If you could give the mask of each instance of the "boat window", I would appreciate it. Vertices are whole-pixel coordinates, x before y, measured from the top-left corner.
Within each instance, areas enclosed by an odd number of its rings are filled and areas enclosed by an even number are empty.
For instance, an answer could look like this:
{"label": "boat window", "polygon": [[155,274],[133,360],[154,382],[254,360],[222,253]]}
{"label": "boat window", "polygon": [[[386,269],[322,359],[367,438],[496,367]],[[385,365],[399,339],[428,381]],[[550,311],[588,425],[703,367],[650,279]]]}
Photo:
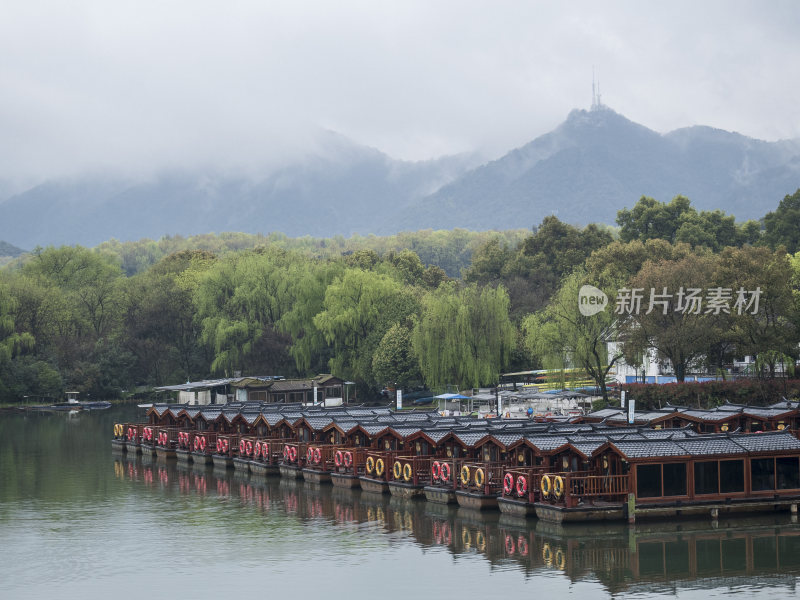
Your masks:
{"label": "boat window", "polygon": [[686,463],[670,463],[663,465],[663,478],[664,496],[682,496],[687,494],[687,484]]}
{"label": "boat window", "polygon": [[695,493],[699,495],[706,494],[717,494],[719,491],[719,470],[717,461],[695,462],[694,469],[694,479]]}
{"label": "boat window", "polygon": [[795,489],[800,488],[800,465],[797,457],[780,457],[776,459],[777,489]]}
{"label": "boat window", "polygon": [[752,490],[755,491],[775,490],[775,462],[773,458],[767,458],[763,459],[751,459],[751,472]]}
{"label": "boat window", "polygon": [[637,465],[637,496],[641,498],[652,497],[657,497],[661,496],[661,465]]}
{"label": "boat window", "polygon": [[721,493],[732,493],[744,491],[744,464],[743,460],[725,460],[720,462],[720,489]]}

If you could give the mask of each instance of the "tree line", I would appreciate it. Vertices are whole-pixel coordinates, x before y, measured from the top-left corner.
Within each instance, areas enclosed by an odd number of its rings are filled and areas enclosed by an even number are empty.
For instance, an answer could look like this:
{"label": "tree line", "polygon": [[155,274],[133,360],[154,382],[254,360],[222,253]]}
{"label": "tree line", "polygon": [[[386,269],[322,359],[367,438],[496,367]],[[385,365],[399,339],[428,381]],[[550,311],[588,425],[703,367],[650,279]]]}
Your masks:
{"label": "tree line", "polygon": [[[797,357],[800,271],[800,189],[759,222],[739,223],[721,211],[696,211],[683,196],[664,203],[643,196],[632,209],[618,212],[617,228],[594,224],[577,228],[550,215],[529,232],[419,232],[381,238],[374,236],[321,240],[229,234],[122,243],[111,240],[93,249],[80,247],[38,248],[0,269],[0,401],[59,397],[66,388],[96,397],[114,397],[126,390],[237,373],[296,376],[329,371],[357,383],[361,397],[369,397],[386,384],[473,387],[493,385],[504,370],[577,367],[586,371],[602,387],[609,369],[621,359],[634,366],[644,365],[650,352],[672,363],[678,376],[699,365],[718,370],[735,356],[756,355],[765,363],[761,373],[773,374]],[[679,289],[728,290],[728,311],[677,311]],[[605,292],[609,304],[605,311],[588,316],[580,314],[578,296],[586,284]],[[759,291],[758,310],[736,311],[736,291]],[[641,310],[620,310],[620,290],[640,290]],[[657,290],[657,310],[652,310],[651,290]],[[608,341],[622,341],[609,352]]]}

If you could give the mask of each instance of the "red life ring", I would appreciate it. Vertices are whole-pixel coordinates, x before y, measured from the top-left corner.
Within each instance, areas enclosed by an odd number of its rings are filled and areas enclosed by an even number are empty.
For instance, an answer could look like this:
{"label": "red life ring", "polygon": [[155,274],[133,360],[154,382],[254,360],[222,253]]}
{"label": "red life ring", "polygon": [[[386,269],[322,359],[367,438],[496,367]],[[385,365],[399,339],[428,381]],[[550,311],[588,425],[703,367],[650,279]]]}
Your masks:
{"label": "red life ring", "polygon": [[195,451],[198,451],[200,446],[200,437],[195,437],[193,446]]}
{"label": "red life ring", "polygon": [[313,451],[313,460],[314,464],[320,464],[321,460],[321,452],[320,448],[316,447]]}
{"label": "red life ring", "polygon": [[249,439],[246,443],[246,455],[251,456],[253,452],[253,442]]}
{"label": "red life ring", "polygon": [[447,482],[449,481],[451,473],[451,468],[449,464],[445,462],[441,464],[441,477],[442,481]]}
{"label": "red life ring", "polygon": [[345,468],[347,468],[351,467],[353,460],[352,453],[348,451],[344,453],[344,464]]}
{"label": "red life ring", "polygon": [[289,457],[289,448],[288,446],[284,446],[283,455],[284,460],[288,461]]}
{"label": "red life ring", "polygon": [[432,469],[431,469],[433,481],[439,481],[441,477],[441,465],[438,461],[434,461],[432,465]]}
{"label": "red life ring", "polygon": [[295,462],[297,459],[297,448],[293,446],[289,446],[289,458],[290,462]]}
{"label": "red life ring", "polygon": [[216,452],[221,454],[222,448],[221,440],[219,438],[216,443]]}
{"label": "red life ring", "polygon": [[343,454],[341,450],[337,450],[335,454],[335,466],[339,467],[342,466],[343,462]]}
{"label": "red life ring", "polygon": [[200,450],[203,452],[205,452],[207,445],[207,441],[206,437],[201,437],[200,440]]}
{"label": "red life ring", "polygon": [[514,487],[514,478],[511,473],[507,473],[504,477],[503,490],[505,494],[510,494]]}
{"label": "red life ring", "polygon": [[260,441],[257,441],[255,444],[255,456],[257,457],[261,455],[261,449],[262,445]]}
{"label": "red life ring", "polygon": [[307,454],[306,459],[308,464],[309,463],[313,462],[314,454],[314,448],[310,447],[307,450]]}
{"label": "red life ring", "polygon": [[245,440],[240,440],[239,447],[239,451],[240,455],[244,455],[245,453],[246,447]]}
{"label": "red life ring", "polygon": [[518,476],[516,483],[516,491],[519,496],[524,496],[527,492],[528,488],[526,476]]}
{"label": "red life ring", "polygon": [[229,449],[229,440],[226,438],[222,440],[222,451],[227,454]]}

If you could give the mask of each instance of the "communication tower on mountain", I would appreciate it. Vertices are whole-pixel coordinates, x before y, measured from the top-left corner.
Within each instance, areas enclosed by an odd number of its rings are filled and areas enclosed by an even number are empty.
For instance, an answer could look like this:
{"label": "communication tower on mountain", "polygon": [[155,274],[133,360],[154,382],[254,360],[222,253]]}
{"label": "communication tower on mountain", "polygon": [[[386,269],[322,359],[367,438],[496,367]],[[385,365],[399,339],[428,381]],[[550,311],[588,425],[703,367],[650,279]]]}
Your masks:
{"label": "communication tower on mountain", "polygon": [[595,110],[599,109],[603,107],[601,100],[600,87],[599,78],[596,79],[595,75],[595,71],[593,67],[592,90],[592,100],[591,109]]}

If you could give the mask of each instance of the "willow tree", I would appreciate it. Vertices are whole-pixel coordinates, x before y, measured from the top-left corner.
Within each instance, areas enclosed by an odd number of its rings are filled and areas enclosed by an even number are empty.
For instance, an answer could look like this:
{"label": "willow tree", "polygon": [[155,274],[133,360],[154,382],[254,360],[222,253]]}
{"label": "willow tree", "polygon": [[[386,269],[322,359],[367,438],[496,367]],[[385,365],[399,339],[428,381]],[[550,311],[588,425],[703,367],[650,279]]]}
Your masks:
{"label": "willow tree", "polygon": [[202,338],[213,350],[212,370],[216,372],[267,368],[287,369],[286,357],[289,338],[277,330],[277,324],[289,305],[288,284],[288,268],[294,257],[281,250],[258,250],[219,261],[204,274],[195,292],[195,302],[202,327]]}
{"label": "willow tree", "polygon": [[411,340],[420,362],[420,369],[428,385],[432,387],[441,387],[453,382],[460,387],[479,387],[497,382],[502,368],[508,362],[514,343],[515,332],[509,317],[509,298],[503,286],[478,288],[475,283],[461,288],[454,282],[447,282],[424,297],[422,315],[415,326]]}
{"label": "willow tree", "polygon": [[356,268],[350,268],[326,289],[322,311],[314,317],[313,322],[331,346],[333,354],[329,363],[332,372],[338,376],[353,379],[364,392],[378,384],[372,368],[374,354],[386,332],[395,324],[405,322],[418,312],[419,304],[413,293],[399,282],[389,276]]}
{"label": "willow tree", "polygon": [[[584,369],[596,384],[604,399],[608,401],[606,378],[615,364],[623,355],[618,352],[609,355],[608,343],[614,341],[616,321],[614,313],[613,300],[606,303],[605,309],[593,314],[581,310],[580,300],[582,287],[587,283],[585,273],[577,271],[566,278],[546,308],[525,318],[523,324],[525,343],[534,356],[550,367],[562,369],[571,367]],[[614,298],[612,286],[605,286],[606,298]],[[598,293],[597,298],[603,297]]]}

